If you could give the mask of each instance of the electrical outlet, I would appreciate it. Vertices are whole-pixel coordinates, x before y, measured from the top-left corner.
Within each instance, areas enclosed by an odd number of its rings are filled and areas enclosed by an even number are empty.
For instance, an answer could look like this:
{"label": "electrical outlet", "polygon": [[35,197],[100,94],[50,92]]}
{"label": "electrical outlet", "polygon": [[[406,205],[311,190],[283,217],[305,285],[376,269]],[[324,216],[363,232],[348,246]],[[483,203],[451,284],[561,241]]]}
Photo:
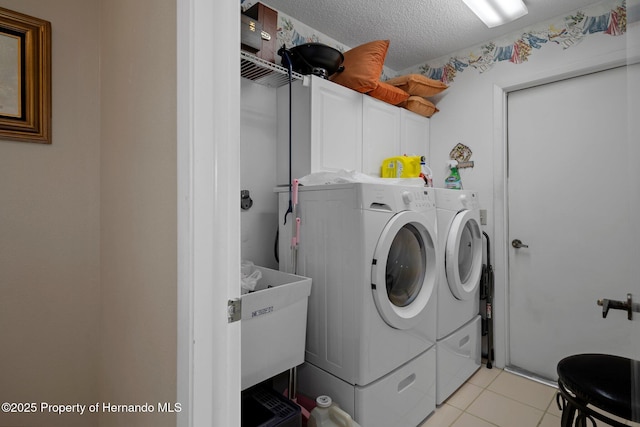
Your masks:
{"label": "electrical outlet", "polygon": [[487,225],[487,210],[485,209],[480,209],[479,214],[480,212],[480,221],[481,225]]}

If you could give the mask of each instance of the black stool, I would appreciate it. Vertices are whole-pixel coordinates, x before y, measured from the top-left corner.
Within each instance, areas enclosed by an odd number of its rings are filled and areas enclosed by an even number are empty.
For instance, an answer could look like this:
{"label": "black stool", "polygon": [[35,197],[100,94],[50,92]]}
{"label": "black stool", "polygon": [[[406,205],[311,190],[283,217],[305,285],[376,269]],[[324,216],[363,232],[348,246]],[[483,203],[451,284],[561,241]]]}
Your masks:
{"label": "black stool", "polygon": [[586,427],[589,419],[591,426],[596,427],[594,418],[616,427],[622,427],[626,425],[592,409],[589,405],[630,421],[640,422],[640,362],[626,358],[616,356],[599,354],[581,354],[567,357],[560,361],[557,366],[559,392],[555,398],[562,412],[561,427]]}

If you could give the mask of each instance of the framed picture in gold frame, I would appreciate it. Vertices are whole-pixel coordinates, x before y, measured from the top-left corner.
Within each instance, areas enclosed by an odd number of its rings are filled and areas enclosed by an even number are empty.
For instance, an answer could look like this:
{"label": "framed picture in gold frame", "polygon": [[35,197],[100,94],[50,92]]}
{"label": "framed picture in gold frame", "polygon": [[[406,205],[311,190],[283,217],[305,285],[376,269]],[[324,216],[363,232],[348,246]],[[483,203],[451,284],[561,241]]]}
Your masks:
{"label": "framed picture in gold frame", "polygon": [[5,9],[0,7],[0,140],[4,139],[47,144],[51,144],[51,26],[50,22]]}

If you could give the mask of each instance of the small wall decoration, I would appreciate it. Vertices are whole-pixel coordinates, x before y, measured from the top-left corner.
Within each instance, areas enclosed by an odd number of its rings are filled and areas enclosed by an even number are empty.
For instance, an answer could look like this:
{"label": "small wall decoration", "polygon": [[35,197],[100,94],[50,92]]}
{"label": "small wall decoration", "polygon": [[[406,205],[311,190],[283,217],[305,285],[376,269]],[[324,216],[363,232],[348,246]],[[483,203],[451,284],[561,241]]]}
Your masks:
{"label": "small wall decoration", "polygon": [[469,160],[473,153],[469,147],[459,142],[452,150],[450,153],[450,159],[458,161],[458,168],[468,168],[474,166],[474,162]]}
{"label": "small wall decoration", "polygon": [[50,22],[5,9],[0,7],[0,139],[6,139],[47,144],[51,144],[51,26]]}

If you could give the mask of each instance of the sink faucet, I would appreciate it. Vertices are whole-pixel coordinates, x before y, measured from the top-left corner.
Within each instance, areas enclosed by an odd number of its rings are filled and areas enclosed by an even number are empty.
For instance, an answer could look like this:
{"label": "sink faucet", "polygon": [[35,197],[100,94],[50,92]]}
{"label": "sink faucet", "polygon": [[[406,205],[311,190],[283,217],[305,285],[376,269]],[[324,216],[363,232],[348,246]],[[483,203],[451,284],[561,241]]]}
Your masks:
{"label": "sink faucet", "polygon": [[632,294],[628,293],[626,301],[613,300],[607,299],[600,299],[597,301],[597,305],[602,306],[603,310],[602,314],[603,318],[606,318],[609,311],[609,309],[614,309],[627,311],[628,320],[633,320],[633,312],[640,312],[640,304],[632,302]]}

